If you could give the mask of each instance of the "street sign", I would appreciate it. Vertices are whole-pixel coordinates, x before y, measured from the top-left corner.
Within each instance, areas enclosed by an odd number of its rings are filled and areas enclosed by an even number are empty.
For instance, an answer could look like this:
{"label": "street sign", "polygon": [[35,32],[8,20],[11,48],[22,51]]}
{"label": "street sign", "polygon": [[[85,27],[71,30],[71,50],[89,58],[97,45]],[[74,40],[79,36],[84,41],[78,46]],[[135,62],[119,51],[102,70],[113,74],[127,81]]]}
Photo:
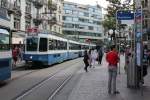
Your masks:
{"label": "street sign", "polygon": [[130,11],[117,11],[117,20],[133,20],[134,18],[134,13],[133,13]]}

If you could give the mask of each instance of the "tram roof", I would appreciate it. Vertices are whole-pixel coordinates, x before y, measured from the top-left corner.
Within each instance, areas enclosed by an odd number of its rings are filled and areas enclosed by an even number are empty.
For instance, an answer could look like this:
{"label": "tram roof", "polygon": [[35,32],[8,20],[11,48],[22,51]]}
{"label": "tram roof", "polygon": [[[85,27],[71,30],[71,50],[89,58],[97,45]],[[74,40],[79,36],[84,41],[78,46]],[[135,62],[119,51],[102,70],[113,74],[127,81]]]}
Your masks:
{"label": "tram roof", "polygon": [[0,33],[4,34],[8,34],[9,36],[9,32],[8,31],[4,29],[0,29]]}

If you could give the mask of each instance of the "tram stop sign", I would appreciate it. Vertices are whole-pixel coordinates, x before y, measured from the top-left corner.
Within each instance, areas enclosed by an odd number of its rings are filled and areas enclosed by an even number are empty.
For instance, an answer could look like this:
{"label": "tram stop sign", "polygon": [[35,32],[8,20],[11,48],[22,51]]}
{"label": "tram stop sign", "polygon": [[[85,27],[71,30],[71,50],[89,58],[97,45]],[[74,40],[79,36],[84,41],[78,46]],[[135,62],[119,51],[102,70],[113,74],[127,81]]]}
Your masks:
{"label": "tram stop sign", "polygon": [[133,20],[134,18],[134,13],[133,13],[130,11],[117,11],[117,20]]}

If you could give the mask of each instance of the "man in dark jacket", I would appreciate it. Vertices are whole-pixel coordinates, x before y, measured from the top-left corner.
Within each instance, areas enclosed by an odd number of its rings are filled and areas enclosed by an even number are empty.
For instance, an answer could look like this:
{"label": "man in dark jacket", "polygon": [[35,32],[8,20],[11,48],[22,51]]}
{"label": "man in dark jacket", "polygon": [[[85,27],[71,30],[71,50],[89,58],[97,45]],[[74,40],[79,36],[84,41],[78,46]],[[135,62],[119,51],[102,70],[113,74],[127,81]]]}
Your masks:
{"label": "man in dark jacket", "polygon": [[89,71],[87,69],[89,65],[89,57],[87,51],[85,51],[84,54],[84,59],[83,60],[85,65],[84,69],[87,73]]}

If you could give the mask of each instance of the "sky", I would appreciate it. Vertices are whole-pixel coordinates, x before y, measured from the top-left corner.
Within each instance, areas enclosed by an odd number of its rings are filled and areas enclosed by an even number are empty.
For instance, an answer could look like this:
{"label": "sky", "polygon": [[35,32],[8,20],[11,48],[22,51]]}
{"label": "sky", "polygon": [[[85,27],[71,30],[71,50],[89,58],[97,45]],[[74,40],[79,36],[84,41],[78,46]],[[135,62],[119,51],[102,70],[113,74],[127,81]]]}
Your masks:
{"label": "sky", "polygon": [[86,4],[94,5],[98,4],[96,3],[97,1],[100,6],[101,4],[101,7],[107,8],[108,2],[105,1],[107,0],[64,0],[66,1],[75,2],[76,3],[83,4],[87,5]]}

